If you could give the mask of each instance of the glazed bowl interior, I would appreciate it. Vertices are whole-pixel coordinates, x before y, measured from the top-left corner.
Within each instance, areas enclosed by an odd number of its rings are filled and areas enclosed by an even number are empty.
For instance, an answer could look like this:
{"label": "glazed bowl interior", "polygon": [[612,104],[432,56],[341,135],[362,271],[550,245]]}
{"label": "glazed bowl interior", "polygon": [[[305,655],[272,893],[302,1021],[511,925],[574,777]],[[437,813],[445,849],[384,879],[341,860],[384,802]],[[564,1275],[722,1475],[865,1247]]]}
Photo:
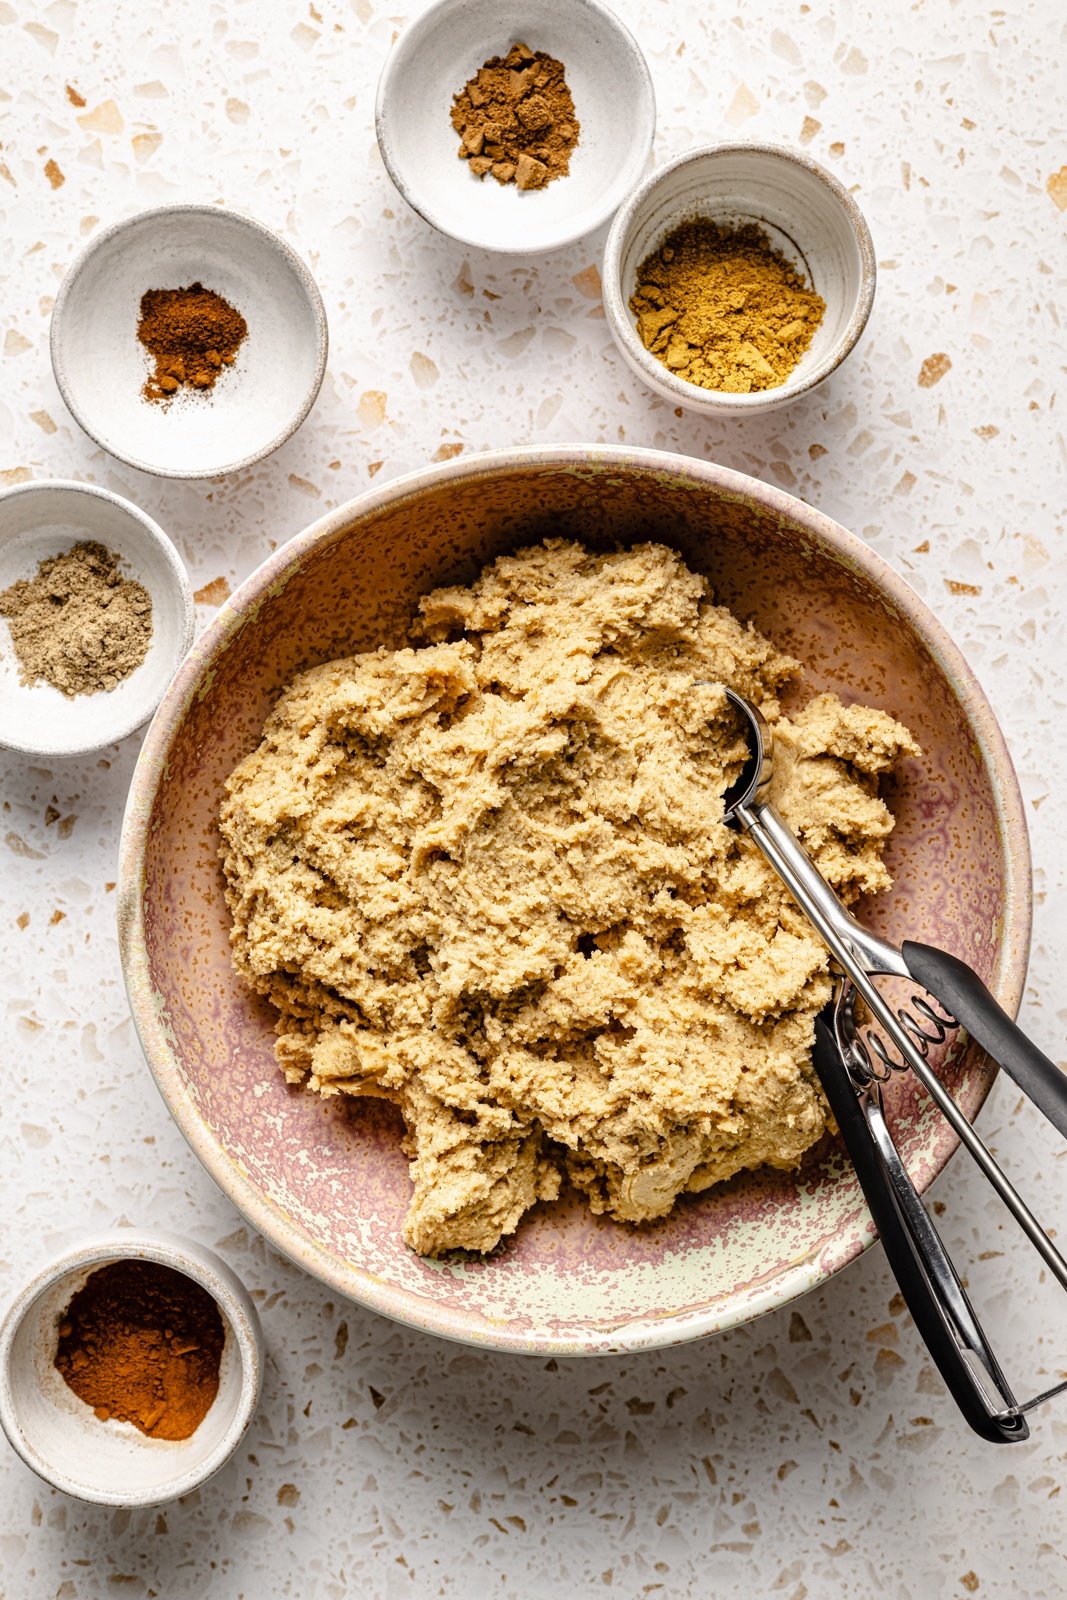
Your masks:
{"label": "glazed bowl interior", "polygon": [[[231,969],[216,820],[223,781],[255,743],[276,697],[301,669],[336,656],[401,642],[418,598],[436,584],[468,580],[495,554],[553,533],[604,546],[651,537],[675,546],[724,602],[809,666],[796,699],[826,688],[888,709],[913,729],[925,752],[895,775],[888,797],[898,820],[887,855],[897,886],[868,909],[872,921],[888,938],[918,937],[966,956],[1011,1010],[1020,997],[1029,937],[1029,860],[1017,787],[1001,735],[976,681],[922,602],[865,545],[809,507],[759,482],[705,463],[656,453],[566,448],[483,457],[416,474],[334,512],[279,551],[233,597],[187,659],[152,725],[135,778],[123,833],[120,913],[125,971],[134,1015],[157,1083],[184,1133],[223,1189],[274,1244],[340,1292],[406,1322],[453,1338],[511,1349],[572,1354],[667,1344],[745,1320],[806,1290],[855,1257],[871,1238],[870,1218],[845,1157],[829,1140],[796,1175],[761,1170],[680,1204],[669,1219],[637,1230],[591,1214],[575,1200],[537,1210],[492,1258],[425,1262],[400,1237],[410,1189],[396,1124],[381,1108],[344,1106],[286,1087],[274,1063],[271,1008],[248,992]],[[956,1143],[909,1080],[890,1086],[891,1116],[911,1173],[921,1189],[940,1171]],[[993,1069],[971,1045],[937,1065],[971,1117],[988,1091]]]}

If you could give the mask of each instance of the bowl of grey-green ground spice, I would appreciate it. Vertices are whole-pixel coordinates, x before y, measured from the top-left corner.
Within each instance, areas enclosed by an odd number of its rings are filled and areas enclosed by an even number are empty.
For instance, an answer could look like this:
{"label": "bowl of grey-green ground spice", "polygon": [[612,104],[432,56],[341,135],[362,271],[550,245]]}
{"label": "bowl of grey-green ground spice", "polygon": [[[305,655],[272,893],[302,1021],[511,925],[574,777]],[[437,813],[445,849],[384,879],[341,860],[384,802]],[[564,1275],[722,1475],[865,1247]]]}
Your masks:
{"label": "bowl of grey-green ground spice", "polygon": [[117,742],[150,718],[193,637],[193,605],[188,576],[176,549],[159,526],[134,505],[105,489],[77,482],[47,481],[19,485],[0,495],[0,745],[36,756],[73,756]]}

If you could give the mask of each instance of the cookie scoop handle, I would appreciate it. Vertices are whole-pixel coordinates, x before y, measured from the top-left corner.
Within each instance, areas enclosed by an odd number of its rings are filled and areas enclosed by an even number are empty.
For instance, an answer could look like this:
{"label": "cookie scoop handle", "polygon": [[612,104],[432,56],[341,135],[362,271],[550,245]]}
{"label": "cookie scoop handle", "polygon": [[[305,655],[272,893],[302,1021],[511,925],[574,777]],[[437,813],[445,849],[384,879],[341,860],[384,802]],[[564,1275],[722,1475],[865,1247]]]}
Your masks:
{"label": "cookie scoop handle", "polygon": [[940,1237],[908,1175],[884,1120],[880,1090],[876,1083],[858,1093],[843,1060],[831,1025],[822,1015],[816,1020],[813,1063],[847,1148],[891,1268],[921,1338],[965,1420],[977,1434],[990,1443],[1020,1442],[1029,1436],[1029,1428],[991,1350]]}
{"label": "cookie scoop handle", "polygon": [[1062,1135],[1067,1139],[1067,1077],[1004,1011],[975,972],[962,960],[940,949],[912,941],[904,941],[900,951],[910,975],[941,1003],[964,1029],[1011,1078]]}

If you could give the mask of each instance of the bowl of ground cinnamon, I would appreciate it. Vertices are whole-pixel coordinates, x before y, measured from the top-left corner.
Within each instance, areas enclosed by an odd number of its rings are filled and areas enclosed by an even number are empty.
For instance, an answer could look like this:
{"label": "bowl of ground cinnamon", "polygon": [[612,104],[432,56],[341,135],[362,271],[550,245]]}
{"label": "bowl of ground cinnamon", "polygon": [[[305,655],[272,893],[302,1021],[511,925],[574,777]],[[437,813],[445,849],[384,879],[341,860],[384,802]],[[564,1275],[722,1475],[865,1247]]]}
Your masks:
{"label": "bowl of ground cinnamon", "polygon": [[385,64],[378,86],[375,122],[380,153],[393,182],[410,206],[436,229],[472,246],[519,255],[551,251],[587,234],[607,220],[640,179],[650,155],[655,119],[654,95],[647,65],[634,37],[600,0],[539,0],[532,6],[519,0],[437,0],[404,29]]}
{"label": "bowl of ground cinnamon", "polygon": [[194,612],[188,576],[177,550],[158,524],[131,502],[95,485],[53,480],[14,486],[0,494],[0,745],[32,755],[65,758],[117,743],[150,717],[193,638]]}
{"label": "bowl of ground cinnamon", "polygon": [[248,466],[274,451],[304,420],[321,388],[329,341],[321,295],[307,266],[287,243],[257,221],[213,205],[175,205],[145,211],[99,233],[65,275],[51,318],[51,356],[57,383],[71,413],[88,434],[112,454],[145,471],[180,478],[213,478]]}
{"label": "bowl of ground cinnamon", "polygon": [[48,1483],[81,1499],[116,1506],[150,1505],[178,1497],[205,1481],[232,1455],[250,1422],[258,1400],[262,1371],[262,1342],[257,1315],[249,1295],[232,1271],[211,1250],[167,1234],[119,1230],[70,1250],[37,1273],[14,1300],[0,1323],[0,1423],[18,1454]]}
{"label": "bowl of ground cinnamon", "polygon": [[876,265],[870,233],[854,198],[830,173],[802,154],[773,145],[723,144],[691,151],[656,171],[617,213],[605,249],[603,284],[605,311],[618,348],[633,371],[668,400],[706,414],[743,414],[777,408],[810,391],[839,367],[858,341],[872,307]]}

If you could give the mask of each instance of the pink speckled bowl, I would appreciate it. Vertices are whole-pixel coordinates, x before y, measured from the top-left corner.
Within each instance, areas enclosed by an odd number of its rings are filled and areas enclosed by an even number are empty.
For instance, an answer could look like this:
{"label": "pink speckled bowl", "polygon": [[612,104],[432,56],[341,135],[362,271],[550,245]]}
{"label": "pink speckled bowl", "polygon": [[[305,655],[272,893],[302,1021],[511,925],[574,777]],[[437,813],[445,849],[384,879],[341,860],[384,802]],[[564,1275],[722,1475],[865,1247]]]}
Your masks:
{"label": "pink speckled bowl", "polygon": [[[271,1013],[231,972],[215,819],[224,777],[258,739],[264,718],[282,688],[307,665],[401,639],[418,596],[438,583],[469,579],[497,550],[553,532],[597,542],[653,536],[676,545],[725,601],[810,666],[804,695],[824,686],[890,709],[917,733],[926,757],[899,773],[889,798],[899,821],[889,852],[898,887],[874,906],[872,920],[888,937],[918,937],[967,957],[1011,1011],[1021,997],[1030,935],[1029,855],[1023,811],[1009,756],[989,705],[959,653],[922,602],[869,547],[803,503],[758,481],[704,462],[653,452],[577,447],[514,450],[428,469],[379,489],[326,516],[269,558],[227,603],[179,670],[148,733],[132,785],[121,845],[120,933],[131,1007],[153,1074],[180,1128],[219,1185],[274,1245],[340,1293],[419,1328],[471,1343],[536,1353],[579,1354],[663,1345],[737,1324],[803,1293],[854,1258],[873,1238],[858,1185],[838,1148],[823,1149],[798,1176],[759,1172],[681,1204],[670,1219],[638,1231],[592,1216],[576,1202],[541,1209],[493,1259],[428,1263],[409,1252],[399,1234],[410,1185],[391,1117],[287,1089],[273,1062]],[[924,1189],[953,1153],[955,1141],[906,1077],[891,1088],[895,1127],[912,1174]],[[993,1080],[990,1064],[971,1046],[941,1064],[968,1116],[976,1114]]]}

